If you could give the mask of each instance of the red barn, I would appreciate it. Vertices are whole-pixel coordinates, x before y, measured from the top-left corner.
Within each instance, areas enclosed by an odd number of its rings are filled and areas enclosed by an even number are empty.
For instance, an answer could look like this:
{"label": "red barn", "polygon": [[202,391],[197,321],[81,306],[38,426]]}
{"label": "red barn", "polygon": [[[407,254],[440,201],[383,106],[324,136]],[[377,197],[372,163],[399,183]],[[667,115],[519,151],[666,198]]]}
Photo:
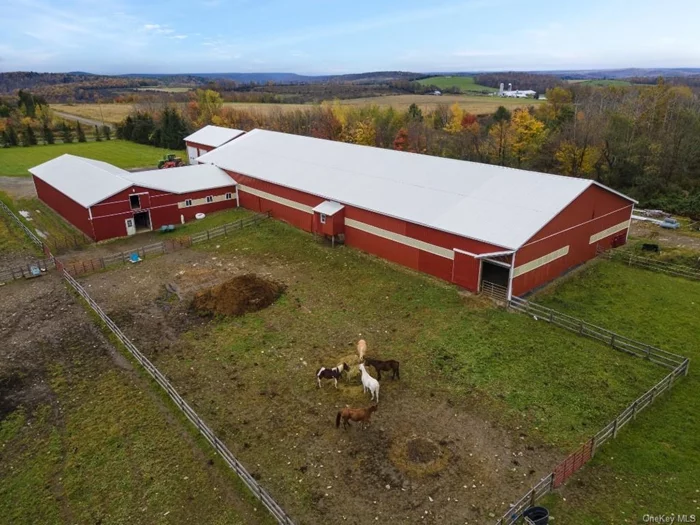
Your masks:
{"label": "red barn", "polygon": [[184,138],[187,151],[189,164],[193,165],[197,163],[196,158],[227,143],[245,133],[244,131],[230,128],[209,125]]}
{"label": "red barn", "polygon": [[236,182],[223,171],[213,165],[199,165],[131,173],[103,162],[66,154],[28,170],[32,173],[38,198],[93,240],[98,241],[159,228],[164,225],[179,224],[194,218],[197,213],[208,213],[237,206]]}
{"label": "red barn", "polygon": [[272,215],[307,231],[332,236],[343,236],[346,244],[478,292],[486,281],[506,286],[509,294],[524,294],[595,256],[597,248],[625,243],[635,200],[593,181],[318,139],[256,129],[198,158],[199,162],[212,164],[223,169],[238,182],[239,205],[257,211],[272,211]]}

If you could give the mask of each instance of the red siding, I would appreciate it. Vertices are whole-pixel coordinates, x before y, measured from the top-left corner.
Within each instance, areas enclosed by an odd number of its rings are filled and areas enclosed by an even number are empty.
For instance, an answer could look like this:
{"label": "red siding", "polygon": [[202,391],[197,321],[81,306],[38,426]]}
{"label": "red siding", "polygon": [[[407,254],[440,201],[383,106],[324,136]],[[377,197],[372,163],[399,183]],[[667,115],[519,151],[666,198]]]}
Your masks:
{"label": "red siding", "polygon": [[203,155],[204,153],[212,151],[215,148],[211,146],[208,146],[200,144],[193,142],[186,141],[185,143],[187,147],[188,146],[193,147],[198,149],[199,155]]}
{"label": "red siding", "polygon": [[479,282],[481,261],[472,256],[458,252],[455,252],[454,266],[453,271],[453,282],[473,292],[479,291]]}
{"label": "red siding", "polygon": [[525,293],[556,278],[568,270],[596,256],[596,244],[609,248],[614,237],[626,234],[626,230],[613,234],[597,243],[589,244],[589,240],[592,235],[630,219],[632,211],[632,202],[597,186],[591,186],[549,223],[516,253],[516,267],[569,245],[569,253],[565,256],[513,279],[513,294],[517,295]]}
{"label": "red siding", "polygon": [[96,238],[89,219],[89,211],[85,208],[42,180],[34,176],[33,179],[38,197],[43,202],[50,208],[59,214],[67,221],[91,238]]}

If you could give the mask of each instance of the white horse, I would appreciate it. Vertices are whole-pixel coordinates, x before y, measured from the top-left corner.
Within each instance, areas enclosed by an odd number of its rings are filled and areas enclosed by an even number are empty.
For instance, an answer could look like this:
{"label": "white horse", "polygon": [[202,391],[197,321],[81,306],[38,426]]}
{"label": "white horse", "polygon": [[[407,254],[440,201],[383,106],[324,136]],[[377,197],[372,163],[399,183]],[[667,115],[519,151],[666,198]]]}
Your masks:
{"label": "white horse", "polygon": [[362,362],[364,359],[365,354],[367,350],[367,345],[365,340],[363,339],[362,339],[358,341],[357,346],[357,350],[360,361]]}
{"label": "white horse", "polygon": [[359,366],[361,373],[361,379],[363,386],[363,392],[369,391],[371,394],[371,400],[375,400],[375,396],[377,404],[379,400],[379,382],[368,373],[365,368],[364,364],[361,363]]}

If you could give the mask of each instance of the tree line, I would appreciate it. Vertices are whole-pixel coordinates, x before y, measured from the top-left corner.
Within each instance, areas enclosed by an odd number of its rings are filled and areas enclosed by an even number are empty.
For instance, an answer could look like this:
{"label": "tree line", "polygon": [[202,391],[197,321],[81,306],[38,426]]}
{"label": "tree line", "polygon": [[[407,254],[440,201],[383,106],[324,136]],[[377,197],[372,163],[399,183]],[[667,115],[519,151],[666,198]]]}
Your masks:
{"label": "tree line", "polygon": [[[178,137],[209,123],[246,130],[261,128],[321,138],[538,171],[592,179],[625,193],[640,201],[640,205],[662,208],[668,211],[700,218],[700,99],[690,88],[669,85],[660,80],[656,85],[627,87],[561,86],[546,90],[546,103],[511,111],[502,106],[491,115],[472,115],[457,105],[441,105],[427,112],[414,104],[404,111],[390,107],[342,105],[338,102],[291,110],[276,109],[261,111],[224,106],[220,94],[210,90],[198,90],[182,109],[170,108],[170,121],[166,121],[163,113],[131,114],[132,138],[154,144],[165,137]],[[165,132],[165,125],[177,128],[178,132]],[[172,120],[175,113],[182,120]]]}

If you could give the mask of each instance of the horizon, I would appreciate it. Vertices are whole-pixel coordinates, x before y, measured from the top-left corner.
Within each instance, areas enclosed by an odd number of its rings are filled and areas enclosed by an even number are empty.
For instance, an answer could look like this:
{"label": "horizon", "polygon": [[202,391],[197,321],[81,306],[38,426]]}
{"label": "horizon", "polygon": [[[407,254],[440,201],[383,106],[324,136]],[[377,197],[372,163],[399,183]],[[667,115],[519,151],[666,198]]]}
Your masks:
{"label": "horizon", "polygon": [[0,44],[0,71],[81,71],[105,75],[144,74],[198,74],[192,71],[256,73],[292,72],[312,76],[349,74],[372,71],[455,72],[538,71],[691,68],[700,63],[700,41],[694,37],[694,20],[700,17],[700,3],[693,0],[678,0],[673,9],[661,9],[657,0],[592,0],[584,6],[570,6],[549,0],[536,5],[508,0],[445,1],[430,6],[418,0],[390,1],[377,6],[368,0],[359,0],[351,7],[327,4],[314,0],[291,5],[278,0],[207,0],[139,3],[134,0],[109,0],[96,4],[89,0],[9,0],[3,10],[3,38]]}

